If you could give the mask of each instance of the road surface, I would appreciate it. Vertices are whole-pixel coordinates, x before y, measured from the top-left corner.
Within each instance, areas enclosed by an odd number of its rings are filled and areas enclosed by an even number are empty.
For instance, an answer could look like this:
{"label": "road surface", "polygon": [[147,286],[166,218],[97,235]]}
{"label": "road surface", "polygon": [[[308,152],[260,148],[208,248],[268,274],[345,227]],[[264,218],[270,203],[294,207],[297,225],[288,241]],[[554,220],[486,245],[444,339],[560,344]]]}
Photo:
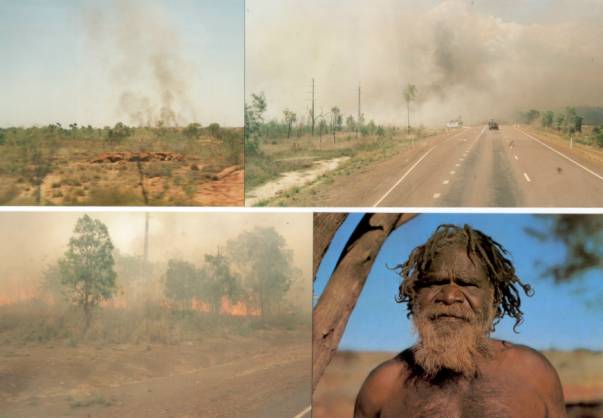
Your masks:
{"label": "road surface", "polygon": [[[187,360],[176,355],[170,362],[169,373],[158,376],[146,376],[150,369],[144,366],[142,361],[138,364],[130,364],[104,358],[97,361],[98,367],[82,367],[78,378],[81,383],[74,387],[64,387],[65,380],[51,380],[52,373],[60,373],[62,370],[51,370],[52,364],[34,358],[35,349],[27,352],[4,371],[0,368],[0,389],[4,383],[18,385],[21,380],[40,387],[36,389],[26,387],[21,391],[10,394],[10,387],[0,391],[0,417],[22,418],[39,417],[84,417],[107,418],[112,417],[137,418],[148,417],[171,418],[263,418],[267,417],[310,418],[311,346],[305,343],[283,344],[275,348],[253,349],[244,357],[204,367],[179,370]],[[110,380],[119,373],[114,369],[98,372],[110,366],[130,370],[133,377],[123,382],[117,378]],[[33,376],[24,377],[27,368],[36,370],[28,372]],[[222,357],[222,353],[215,353],[211,356]],[[48,349],[47,353],[52,357],[53,349]],[[160,358],[155,358],[155,362],[165,362]],[[100,383],[100,373],[105,379]],[[10,379],[3,383],[3,378]]]}
{"label": "road surface", "polygon": [[427,141],[417,146],[413,154],[397,156],[390,160],[375,164],[362,172],[338,180],[333,184],[327,202],[316,202],[321,206],[410,207],[603,207],[603,169],[593,161],[583,161],[580,157],[552,147],[534,135],[514,126],[502,126],[500,130],[489,130],[486,125],[455,130],[436,140]]}

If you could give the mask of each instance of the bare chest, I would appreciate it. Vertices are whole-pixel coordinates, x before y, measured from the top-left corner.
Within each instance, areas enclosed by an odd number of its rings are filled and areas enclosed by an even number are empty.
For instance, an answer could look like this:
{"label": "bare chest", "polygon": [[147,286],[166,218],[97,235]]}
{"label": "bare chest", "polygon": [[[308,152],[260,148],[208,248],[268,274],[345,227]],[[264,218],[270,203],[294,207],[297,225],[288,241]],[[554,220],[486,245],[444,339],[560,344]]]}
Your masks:
{"label": "bare chest", "polygon": [[469,385],[448,385],[444,387],[411,386],[399,391],[394,391],[382,410],[379,418],[473,418],[478,417],[501,418],[538,418],[547,416],[545,406],[537,394],[532,392],[518,384],[513,385],[500,383],[494,384],[483,382],[477,382]]}

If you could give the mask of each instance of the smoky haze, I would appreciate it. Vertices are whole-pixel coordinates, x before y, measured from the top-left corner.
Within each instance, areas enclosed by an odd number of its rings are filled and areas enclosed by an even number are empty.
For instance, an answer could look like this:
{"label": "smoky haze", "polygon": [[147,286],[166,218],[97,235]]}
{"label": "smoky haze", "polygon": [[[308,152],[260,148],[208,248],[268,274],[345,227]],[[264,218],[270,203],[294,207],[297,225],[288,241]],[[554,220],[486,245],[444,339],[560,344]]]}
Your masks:
{"label": "smoky haze", "polygon": [[[293,265],[301,271],[301,276],[295,279],[290,292],[297,293],[291,296],[299,307],[310,309],[311,301],[312,214],[262,214],[234,213],[223,214],[211,213],[156,213],[149,214],[149,261],[160,267],[157,277],[165,272],[165,263],[172,258],[188,261],[197,265],[203,264],[204,254],[215,254],[218,247],[225,248],[227,241],[235,238],[244,231],[259,227],[273,227],[286,241],[293,254]],[[84,214],[75,212],[19,213],[2,212],[0,216],[0,229],[2,233],[0,244],[0,299],[21,300],[34,297],[42,278],[43,272],[63,255],[76,222]],[[88,213],[92,218],[100,220],[107,225],[113,244],[121,255],[142,256],[144,251],[145,214],[141,212],[131,213]],[[116,281],[120,284],[119,274]]]}
{"label": "smoky haze", "polygon": [[115,111],[116,115],[127,115],[128,122],[143,126],[153,126],[160,123],[170,127],[196,120],[198,111],[187,90],[187,82],[193,79],[198,71],[182,54],[181,40],[176,29],[177,25],[168,18],[157,5],[143,3],[139,1],[111,1],[111,8],[105,9],[88,8],[84,10],[91,46],[98,47],[99,43],[111,43],[114,56],[106,57],[118,97]]}
{"label": "smoky haze", "polygon": [[264,92],[267,97],[269,118],[281,118],[283,109],[288,108],[306,116],[311,103],[311,78],[315,79],[317,112],[328,112],[332,106],[339,106],[344,115],[356,115],[358,84],[362,90],[362,111],[367,119],[382,123],[403,125],[406,119],[406,107],[402,92],[408,82],[416,85],[418,93],[412,108],[414,123],[441,127],[447,120],[461,116],[468,123],[479,123],[490,118],[511,119],[520,111],[531,108],[556,110],[569,106],[601,106],[603,62],[600,53],[600,41],[603,37],[603,4],[594,0],[540,2],[525,0],[504,1],[504,9],[497,2],[449,0],[440,2],[418,2],[383,0],[368,3],[354,0],[343,3],[332,1],[292,1],[288,2],[249,0],[247,4],[246,60],[246,94]]}

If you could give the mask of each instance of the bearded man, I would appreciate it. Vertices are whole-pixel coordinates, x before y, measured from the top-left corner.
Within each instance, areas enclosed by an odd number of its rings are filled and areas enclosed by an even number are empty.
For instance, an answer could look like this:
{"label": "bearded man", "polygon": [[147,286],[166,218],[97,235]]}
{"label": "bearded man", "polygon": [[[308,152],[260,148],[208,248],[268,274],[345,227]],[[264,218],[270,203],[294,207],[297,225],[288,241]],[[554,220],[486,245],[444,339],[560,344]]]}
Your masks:
{"label": "bearded man", "polygon": [[365,381],[356,399],[354,418],[436,418],[566,417],[562,388],[556,371],[542,354],[528,347],[489,338],[496,324],[505,314],[515,319],[514,330],[523,321],[518,286],[529,296],[533,290],[518,278],[504,248],[485,234],[466,225],[462,228],[451,225],[440,225],[426,243],[414,249],[406,262],[396,267],[402,278],[397,301],[407,303],[408,315],[412,318],[418,337],[417,344],[373,370]]}

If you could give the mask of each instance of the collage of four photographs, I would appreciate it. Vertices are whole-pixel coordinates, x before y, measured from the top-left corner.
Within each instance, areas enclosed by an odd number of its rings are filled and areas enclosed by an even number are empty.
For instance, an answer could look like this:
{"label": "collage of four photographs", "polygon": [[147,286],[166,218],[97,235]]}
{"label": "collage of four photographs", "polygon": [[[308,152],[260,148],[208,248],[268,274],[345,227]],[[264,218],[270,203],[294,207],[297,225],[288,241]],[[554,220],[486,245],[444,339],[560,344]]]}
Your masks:
{"label": "collage of four photographs", "polygon": [[603,84],[600,46],[603,5],[599,0],[511,0],[376,1],[239,0],[15,1],[0,1],[0,331],[0,418],[46,417],[369,418],[430,417],[603,417]]}

